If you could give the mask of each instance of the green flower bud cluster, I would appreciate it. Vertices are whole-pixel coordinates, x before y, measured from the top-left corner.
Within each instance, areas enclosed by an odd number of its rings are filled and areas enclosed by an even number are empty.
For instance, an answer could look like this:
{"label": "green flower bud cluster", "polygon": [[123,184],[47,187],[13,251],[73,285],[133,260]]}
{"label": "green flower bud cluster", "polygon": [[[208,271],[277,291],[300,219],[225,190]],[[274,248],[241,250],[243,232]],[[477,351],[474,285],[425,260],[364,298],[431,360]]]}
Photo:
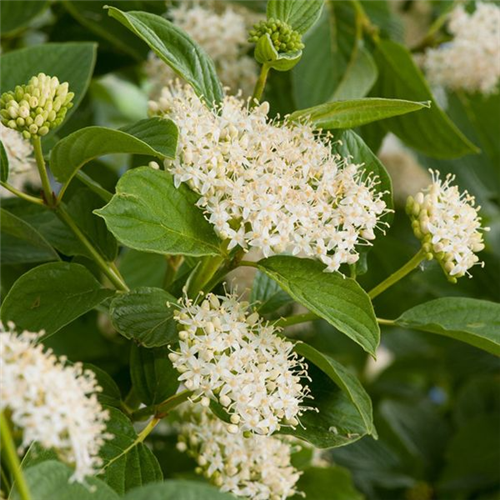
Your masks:
{"label": "green flower bud cluster", "polygon": [[294,30],[285,22],[271,18],[266,21],[262,21],[254,25],[254,29],[249,32],[250,36],[248,41],[255,44],[264,34],[269,34],[273,44],[278,53],[285,53],[298,51],[303,49],[304,45],[300,34]]}
{"label": "green flower bud cluster", "polygon": [[65,117],[67,112],[72,106],[73,92],[69,92],[69,86],[67,82],[61,84],[57,77],[51,77],[41,73],[30,79],[27,85],[17,85],[15,90],[3,93],[0,98],[0,117],[2,124],[21,133],[27,139],[36,136],[44,136],[52,129],[61,124]]}

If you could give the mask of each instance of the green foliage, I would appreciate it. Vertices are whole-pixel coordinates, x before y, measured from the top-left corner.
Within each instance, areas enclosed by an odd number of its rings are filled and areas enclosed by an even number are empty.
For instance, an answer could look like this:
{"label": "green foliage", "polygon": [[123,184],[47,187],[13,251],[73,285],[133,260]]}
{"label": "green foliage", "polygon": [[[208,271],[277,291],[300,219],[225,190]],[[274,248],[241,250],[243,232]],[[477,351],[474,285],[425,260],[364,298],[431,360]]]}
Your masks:
{"label": "green foliage", "polygon": [[381,41],[374,55],[379,69],[379,78],[373,91],[382,97],[428,101],[432,102],[431,108],[411,117],[400,117],[392,118],[384,122],[384,126],[396,135],[409,146],[432,157],[439,158],[454,158],[473,153],[480,152],[453,123],[438,106],[422,74],[413,61],[411,54],[404,46],[392,41]]}
{"label": "green foliage", "polygon": [[[209,50],[168,19],[179,4],[140,0],[91,1],[2,1],[1,93],[11,91],[40,72],[68,82],[75,104],[56,133],[50,133],[35,157],[40,171],[47,167],[49,180],[40,188],[37,180],[21,181],[16,149],[2,136],[0,143],[0,180],[20,190],[22,197],[2,197],[0,216],[2,323],[14,321],[17,330],[44,331],[41,344],[94,372],[101,389],[96,398],[111,412],[107,431],[114,436],[102,448],[103,470],[84,485],[69,480],[74,470],[58,460],[58,454],[33,442],[19,458],[33,500],[219,500],[235,498],[202,480],[192,481],[197,462],[177,448],[176,421],[187,416],[175,409],[195,396],[181,385],[168,355],[178,347],[180,325],[172,318],[182,295],[197,303],[210,291],[221,295],[233,289],[292,346],[308,367],[301,382],[311,390],[298,426],[283,422],[278,434],[298,437],[291,460],[301,474],[296,487],[311,500],[491,500],[498,497],[500,336],[497,276],[500,271],[499,91],[486,95],[449,90],[439,104],[418,62],[424,51],[450,39],[445,25],[452,2],[429,2],[426,14],[419,2],[291,0],[241,1],[235,11],[247,7],[268,17],[248,35],[255,45],[254,58],[263,66],[255,97],[268,103],[276,124],[309,121],[319,137],[331,137],[331,152],[361,167],[389,209],[376,226],[374,244],[358,245],[359,261],[330,274],[318,260],[282,254],[259,260],[220,237],[187,182],[177,186],[169,172],[144,166],[154,159],[167,167],[184,143],[176,124],[166,118],[147,118],[147,99],[158,100],[159,84],[145,76],[144,64],[151,50],[202,98],[240,134],[235,118],[217,107],[225,95]],[[420,189],[408,168],[426,167],[456,174],[460,192],[466,189],[476,197],[486,226],[485,249],[478,258],[486,264],[470,269],[473,279],[448,284],[435,261],[425,262],[371,302],[369,293],[419,250],[409,221],[400,204],[403,194]],[[2,436],[2,497],[23,500],[5,460]],[[375,154],[390,131],[407,147],[383,161]],[[218,156],[207,148],[199,160],[221,169]],[[229,423],[229,413],[211,400],[212,413]],[[409,44],[416,19],[427,27]],[[325,467],[317,467],[315,448],[321,448]],[[161,419],[169,431],[149,433]],[[21,429],[15,428],[15,445],[20,445]],[[197,335],[208,328],[200,319]],[[251,167],[252,158],[242,157],[241,162]],[[240,221],[228,221],[236,229]]]}
{"label": "green foliage", "polygon": [[104,218],[109,229],[121,243],[133,249],[155,253],[175,255],[179,254],[197,256],[222,254],[219,242],[210,224],[205,220],[201,211],[195,205],[198,197],[184,185],[175,188],[172,177],[165,172],[153,170],[147,166],[133,170],[125,174],[118,183],[115,195],[109,204],[94,213]]}
{"label": "green foliage", "polygon": [[290,119],[295,120],[306,119],[310,121],[316,129],[350,129],[376,121],[417,111],[425,107],[429,107],[429,103],[422,103],[393,99],[383,99],[368,98],[364,99],[341,101],[337,101],[298,111],[291,114]]}
{"label": "green foliage", "polygon": [[488,351],[499,356],[500,352],[500,304],[481,300],[474,299],[453,297],[454,298],[440,298],[417,306],[403,313],[395,322],[401,326],[434,333],[457,339]]}
{"label": "green foliage", "polygon": [[324,0],[292,0],[285,2],[278,0],[269,0],[267,3],[267,17],[277,19],[285,22],[294,30],[301,34],[307,32],[317,21],[320,16],[324,4]]}
{"label": "green foliage", "polygon": [[373,355],[379,343],[380,333],[370,300],[361,287],[352,279],[343,277],[337,273],[325,273],[323,265],[316,261],[285,256],[274,256],[259,262],[259,269],[277,282],[290,296],[359,344],[364,350]]}
{"label": "green foliage", "polygon": [[136,442],[137,435],[131,422],[122,412],[115,408],[108,408],[110,416],[106,430],[113,436],[112,440],[105,442],[100,451],[100,456],[103,460],[103,472],[99,475],[111,488],[121,495],[132,489],[147,483],[160,481],[163,477],[160,467],[156,458],[149,448],[142,442]]}
{"label": "green foliage", "polygon": [[123,12],[113,7],[109,7],[109,15],[121,23],[140,38],[167,64],[180,76],[190,84],[198,95],[204,98],[209,106],[222,101],[223,91],[219,81],[212,61],[206,54],[187,34],[164,18],[145,12]]}
{"label": "green foliage", "polygon": [[8,36],[25,28],[38,16],[45,10],[49,2],[46,0],[24,0],[22,3],[17,0],[4,0],[2,3],[2,14],[0,24],[0,31],[3,37]]}
{"label": "green foliage", "polygon": [[58,181],[64,184],[68,184],[77,172],[86,163],[101,156],[114,153],[124,153],[154,156],[161,159],[174,157],[177,143],[177,129],[173,122],[156,118],[152,118],[137,123],[123,130],[113,130],[102,127],[89,127],[81,129],[58,142],[51,152],[50,163],[51,170]]}
{"label": "green foliage", "polygon": [[44,331],[46,337],[55,333],[60,329],[113,295],[113,291],[102,287],[93,275],[83,265],[61,262],[44,264],[29,271],[20,277],[13,286],[3,301],[1,311],[1,318],[3,322],[13,321],[20,330],[24,329],[34,332]]}
{"label": "green foliage", "polygon": [[[25,474],[26,480],[31,493],[32,500],[53,500],[56,498],[59,500],[91,500],[118,500],[120,497],[106,484],[101,480],[91,477],[87,479],[88,484],[84,485],[80,483],[69,481],[73,471],[67,466],[59,462],[52,460],[47,460],[26,469]],[[15,487],[12,496],[12,500],[23,500]]]}
{"label": "green foliage", "polygon": [[115,297],[110,306],[110,317],[115,329],[127,338],[147,347],[158,347],[177,341],[177,331],[173,316],[176,299],[162,289],[143,287]]}

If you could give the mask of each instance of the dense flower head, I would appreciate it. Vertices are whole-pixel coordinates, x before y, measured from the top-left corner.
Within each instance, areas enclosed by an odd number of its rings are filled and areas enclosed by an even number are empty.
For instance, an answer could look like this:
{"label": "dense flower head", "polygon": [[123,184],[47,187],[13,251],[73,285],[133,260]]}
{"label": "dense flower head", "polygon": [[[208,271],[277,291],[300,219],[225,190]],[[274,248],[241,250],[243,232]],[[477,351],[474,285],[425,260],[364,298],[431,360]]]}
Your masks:
{"label": "dense flower head", "polygon": [[[250,95],[257,79],[258,69],[256,62],[247,54],[250,46],[247,40],[247,30],[252,21],[252,14],[244,8],[225,7],[221,12],[216,11],[207,1],[205,5],[184,1],[168,11],[168,15],[174,24],[182,29],[198,43],[214,61],[218,76],[223,84],[235,93],[241,89],[245,95]],[[174,71],[151,51],[145,69],[153,85],[153,93],[157,92],[164,86],[169,84],[175,77]]]}
{"label": "dense flower head", "polygon": [[475,207],[475,199],[465,191],[461,194],[457,186],[452,185],[455,176],[448,174],[444,181],[439,177],[439,173],[431,171],[433,183],[414,197],[408,197],[407,211],[412,221],[412,225],[415,235],[422,241],[424,250],[431,256],[437,259],[450,281],[455,282],[461,277],[468,273],[468,269],[480,261],[475,253],[484,249],[483,236],[482,232],[489,229],[481,227],[481,219],[478,214],[480,207]]}
{"label": "dense flower head", "polygon": [[31,170],[35,165],[35,161],[33,155],[33,145],[27,140],[17,131],[5,126],[0,122],[0,139],[5,149],[9,163],[9,174],[20,174]]}
{"label": "dense flower head", "polygon": [[301,405],[309,393],[309,388],[301,383],[307,376],[307,365],[293,351],[293,344],[277,335],[278,329],[267,323],[255,313],[250,313],[249,304],[238,300],[236,295],[218,296],[209,293],[199,305],[188,299],[183,299],[180,307],[173,315],[180,328],[178,350],[169,355],[174,367],[181,373],[179,380],[188,389],[193,391],[195,400],[200,399],[202,405],[208,406],[211,399],[222,405],[230,416],[232,424],[229,429],[233,432],[248,431],[259,434],[271,434],[283,425],[295,426],[299,423],[298,418],[307,408]]}
{"label": "dense flower head", "polygon": [[178,449],[189,453],[199,464],[197,472],[203,474],[223,491],[254,500],[283,500],[297,493],[295,486],[301,474],[291,465],[291,455],[294,449],[290,442],[280,438],[252,434],[246,438],[242,433],[234,434],[228,431],[229,425],[217,418],[208,410],[200,406],[191,404],[188,409],[182,412],[182,422],[179,427]]}
{"label": "dense flower head", "polygon": [[366,175],[361,165],[357,165],[332,153],[330,141],[321,139],[308,123],[279,123],[268,119],[268,102],[249,110],[246,102],[237,97],[226,97],[217,110],[209,110],[190,88],[178,85],[164,88],[159,102],[150,102],[150,112],[162,114],[174,120],[179,129],[178,155],[174,161],[166,163],[167,169],[173,174],[176,186],[184,182],[201,195],[198,203],[222,239],[229,239],[228,249],[239,246],[246,250],[253,247],[261,250],[265,257],[284,252],[318,259],[327,265],[326,271],[337,271],[342,263],[352,264],[360,258],[355,245],[369,243],[375,236],[374,232],[381,216],[387,212],[382,192],[376,190],[377,178]]}
{"label": "dense flower head", "polygon": [[2,383],[0,385],[0,411],[7,411],[14,425],[22,429],[23,439],[21,447],[25,448],[33,442],[37,442],[46,449],[54,449],[62,460],[75,467],[73,479],[82,482],[86,476],[95,474],[102,463],[98,453],[105,439],[109,437],[105,431],[108,414],[101,406],[95,394],[101,390],[92,371],[83,369],[81,364],[68,365],[63,358],[57,359],[50,350],[44,350],[43,345],[35,343],[40,335],[24,331],[17,335],[13,324],[6,328],[0,324],[0,367]]}
{"label": "dense flower head", "polygon": [[462,89],[469,92],[479,92],[487,94],[495,91],[500,79],[500,7],[494,3],[483,3],[479,2],[474,12],[470,14],[461,6],[457,6],[451,13],[448,28],[453,37],[452,41],[427,51],[424,60],[424,66],[429,79],[433,84],[442,85],[453,90],[458,90]]}
{"label": "dense flower head", "polygon": [[293,52],[302,50],[304,47],[300,33],[293,30],[288,24],[283,21],[271,18],[265,21],[261,21],[254,25],[254,29],[249,32],[250,35],[249,42],[257,43],[260,38],[268,33],[277,52],[282,53]]}
{"label": "dense flower head", "polygon": [[53,128],[57,127],[64,119],[68,109],[72,107],[73,92],[69,92],[69,83],[59,83],[58,78],[47,76],[43,72],[31,78],[27,85],[17,85],[15,90],[3,93],[0,99],[0,111],[1,121],[4,125],[21,132],[26,139],[36,136],[44,136]]}

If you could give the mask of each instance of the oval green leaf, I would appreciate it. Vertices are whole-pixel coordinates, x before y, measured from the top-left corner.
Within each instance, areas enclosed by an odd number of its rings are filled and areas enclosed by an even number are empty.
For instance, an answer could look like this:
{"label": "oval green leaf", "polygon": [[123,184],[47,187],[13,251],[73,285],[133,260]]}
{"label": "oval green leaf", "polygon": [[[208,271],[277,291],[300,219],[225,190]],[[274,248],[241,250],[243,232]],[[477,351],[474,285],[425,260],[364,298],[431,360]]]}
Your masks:
{"label": "oval green leaf", "polygon": [[[84,484],[70,480],[73,473],[72,469],[60,462],[53,460],[47,460],[27,468],[24,472],[25,478],[31,495],[30,500],[120,500],[118,494],[102,481],[93,477],[87,477]],[[13,492],[9,498],[12,500],[22,500],[24,497],[20,495],[18,489],[14,486]]]}
{"label": "oval green leaf", "polygon": [[370,299],[366,293],[355,280],[343,277],[337,273],[325,273],[323,265],[317,261],[288,256],[275,256],[259,261],[258,268],[277,282],[288,293],[297,301],[322,318],[360,345],[364,350],[374,356],[380,340],[380,330],[378,326]]}
{"label": "oval green leaf", "polygon": [[289,120],[300,120],[304,119],[311,122],[314,127],[320,129],[345,129],[352,128],[367,124],[376,121],[413,112],[429,106],[429,103],[394,99],[372,98],[365,98],[351,100],[330,102],[307,109],[296,111],[290,115]]}
{"label": "oval green leaf", "polygon": [[178,341],[176,325],[173,319],[174,307],[178,300],[162,289],[156,288],[143,287],[124,294],[119,294],[110,304],[110,316],[114,327],[125,337],[147,347],[157,347]]}
{"label": "oval green leaf", "polygon": [[109,204],[93,213],[104,218],[109,229],[122,244],[137,250],[162,254],[199,256],[210,255],[218,255],[222,253],[218,239],[211,226],[204,217],[202,211],[195,206],[198,196],[183,184],[176,189],[172,178],[168,173],[147,167],[140,167],[127,172],[117,184],[116,193]]}
{"label": "oval green leaf", "polygon": [[105,442],[101,448],[99,454],[103,461],[103,473],[99,476],[121,496],[129,490],[151,482],[162,481],[163,475],[159,463],[152,451],[142,442],[136,442],[137,436],[131,421],[118,409],[109,407],[110,418],[107,425],[107,431],[114,437],[110,440]]}
{"label": "oval green leaf", "polygon": [[163,17],[151,13],[135,11],[124,12],[114,7],[108,7],[110,16],[114,18],[138,36],[167,64],[181,77],[191,85],[198,96],[202,97],[209,106],[221,102],[224,94],[221,84],[217,76],[213,62],[201,47],[196,44],[186,33]]}
{"label": "oval green leaf", "polygon": [[419,305],[405,312],[395,321],[399,326],[434,333],[465,342],[496,355],[500,357],[500,304],[479,299],[451,297],[453,298],[440,298]]}
{"label": "oval green leaf", "polygon": [[135,489],[129,492],[122,500],[234,500],[235,497],[232,494],[220,492],[217,488],[199,481],[175,480],[169,480],[162,483],[148,485],[144,487]]}
{"label": "oval green leaf", "polygon": [[171,159],[175,157],[178,131],[173,121],[156,118],[149,118],[141,121],[123,130],[115,130],[103,127],[93,126],[81,129],[71,134],[58,142],[51,152],[50,161],[50,168],[56,179],[63,184],[68,184],[81,167],[91,160],[109,154],[139,154]]}
{"label": "oval green leaf", "polygon": [[48,0],[25,0],[21,2],[18,0],[3,0],[1,8],[2,14],[0,18],[0,31],[3,38],[7,35],[21,30],[29,25],[33,19],[42,13],[49,4]]}
{"label": "oval green leaf", "polygon": [[367,433],[375,436],[378,436],[373,421],[373,414],[372,403],[370,398],[357,378],[342,365],[333,359],[323,354],[306,343],[298,342],[294,347],[295,352],[313,363],[325,373],[348,397],[352,403],[357,409],[364,423]]}
{"label": "oval green leaf", "polygon": [[413,99],[424,101],[430,100],[433,104],[430,108],[410,117],[403,116],[389,119],[382,124],[408,145],[432,157],[439,158],[454,158],[473,153],[480,152],[454,124],[438,106],[421,72],[415,64],[412,55],[403,45],[387,40],[382,40],[378,46],[375,57],[379,71],[379,79],[373,91],[386,98]]}
{"label": "oval green leaf", "polygon": [[15,323],[18,330],[25,329],[34,332],[45,331],[44,339],[55,333],[63,327],[101,303],[107,298],[113,295],[113,291],[102,287],[92,274],[83,265],[62,262],[41,265],[27,272],[16,281],[5,298],[0,312],[1,320],[5,323],[11,321]]}
{"label": "oval green leaf", "polygon": [[175,394],[179,386],[178,378],[179,374],[168,357],[168,355],[171,351],[168,347],[158,348],[146,348],[138,346],[134,344],[131,349],[130,366],[130,372],[134,390],[141,402],[148,406],[159,405]]}
{"label": "oval green leaf", "polygon": [[267,18],[273,18],[281,20],[287,23],[296,31],[302,34],[309,30],[317,21],[321,15],[324,3],[324,0],[269,0],[267,3]]}
{"label": "oval green leaf", "polygon": [[11,213],[4,209],[0,209],[0,228],[2,235],[0,239],[2,259],[2,264],[35,263],[60,260],[59,255],[49,243],[33,226]]}

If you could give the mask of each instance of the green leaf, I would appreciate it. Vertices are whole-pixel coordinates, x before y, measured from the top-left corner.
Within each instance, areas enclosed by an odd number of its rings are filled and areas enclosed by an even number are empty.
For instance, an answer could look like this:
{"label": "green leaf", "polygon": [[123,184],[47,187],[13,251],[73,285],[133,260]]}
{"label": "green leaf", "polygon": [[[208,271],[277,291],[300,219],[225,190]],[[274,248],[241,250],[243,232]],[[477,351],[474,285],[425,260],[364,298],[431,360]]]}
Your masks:
{"label": "green leaf", "polygon": [[[364,500],[365,497],[355,488],[352,482],[351,473],[347,469],[336,466],[334,467],[313,467],[307,468],[301,476],[296,486],[297,490],[305,494],[307,499],[314,500]],[[299,500],[303,498],[303,495],[298,494],[292,497],[292,500]]]}
{"label": "green leaf", "polygon": [[119,263],[119,269],[127,284],[132,289],[149,286],[152,287],[161,288],[163,285],[165,273],[167,269],[167,261],[164,256],[157,254],[135,251],[137,250],[127,250],[121,257]]}
{"label": "green leaf", "polygon": [[353,404],[357,409],[364,423],[367,433],[377,436],[377,433],[373,423],[373,415],[372,404],[370,398],[357,378],[351,373],[341,364],[329,357],[324,355],[309,345],[302,342],[298,342],[294,349],[296,353],[310,361],[324,372],[339,388],[343,390]]}
{"label": "green leaf", "polygon": [[0,180],[3,182],[7,182],[9,175],[9,159],[2,141],[0,141]]}
{"label": "green leaf", "polygon": [[272,18],[281,20],[287,23],[296,31],[302,34],[309,30],[318,20],[321,14],[323,8],[324,0],[269,0],[267,3],[267,19]]}
{"label": "green leaf", "polygon": [[371,55],[365,47],[355,44],[355,49],[352,54],[344,74],[332,96],[332,100],[343,100],[361,98],[368,94],[368,93],[375,83],[377,79],[378,73],[377,67]]}
{"label": "green leaf", "polygon": [[216,487],[197,481],[175,480],[169,480],[162,483],[148,485],[144,487],[135,489],[129,492],[122,500],[234,500],[234,496],[228,493],[222,493]]}
{"label": "green leaf", "polygon": [[[62,463],[52,460],[47,460],[27,468],[24,472],[25,478],[31,495],[30,500],[118,500],[119,496],[107,485],[102,481],[93,477],[87,477],[84,484],[70,480],[73,473],[72,469]],[[22,500],[23,498],[19,493],[15,486],[10,498],[13,500]]]}
{"label": "green leaf", "polygon": [[32,226],[28,223],[4,209],[0,209],[0,227],[2,235],[0,239],[2,259],[2,264],[27,263],[35,263],[51,261],[60,259],[58,254],[42,235]]}
{"label": "green leaf", "polygon": [[178,378],[179,374],[170,361],[167,355],[172,351],[167,347],[150,349],[141,347],[134,344],[131,349],[130,370],[133,387],[141,402],[148,406],[160,404],[175,394],[179,386]]}
{"label": "green leaf", "polygon": [[63,184],[68,184],[81,167],[91,160],[109,154],[139,154],[171,159],[175,157],[178,130],[173,121],[156,118],[149,118],[141,121],[124,130],[115,130],[103,127],[94,126],[81,129],[71,134],[58,142],[51,152],[50,161],[50,168],[56,179]]}
{"label": "green leaf", "polygon": [[405,312],[395,321],[398,325],[408,328],[434,333],[465,342],[496,355],[500,357],[500,304],[477,299],[453,297],[454,298],[440,298],[419,305]]}
{"label": "green leaf", "polygon": [[379,79],[373,92],[388,98],[411,99],[422,101],[431,101],[432,105],[429,109],[410,117],[400,117],[392,118],[384,122],[384,126],[392,132],[408,145],[432,157],[439,158],[454,158],[473,153],[479,153],[478,148],[470,142],[437,105],[427,84],[421,72],[416,66],[410,53],[403,45],[387,40],[382,40],[378,46],[375,57],[379,70]]}
{"label": "green leaf", "polygon": [[40,14],[47,6],[49,2],[45,0],[25,0],[21,2],[18,0],[2,0],[2,14],[0,20],[0,31],[2,35],[2,38],[11,33],[22,29],[28,26],[32,20]]}
{"label": "green leaf", "polygon": [[117,331],[127,338],[147,347],[160,347],[178,341],[176,324],[173,318],[173,314],[177,299],[165,291],[159,288],[150,288],[144,287],[117,296],[110,304],[110,318]]}
{"label": "green leaf", "polygon": [[429,107],[428,103],[410,101],[395,99],[368,98],[343,101],[336,101],[327,103],[303,110],[296,111],[289,116],[290,120],[298,120],[305,119],[311,122],[314,127],[320,129],[339,129],[352,128],[380,120],[417,111],[425,107]]}
{"label": "green leaf", "polygon": [[2,76],[0,87],[1,92],[13,90],[16,85],[26,84],[30,78],[41,72],[51,76],[57,76],[61,82],[68,82],[70,91],[74,92],[73,107],[68,111],[65,122],[77,108],[86,92],[94,69],[96,54],[96,44],[84,42],[68,42],[66,43],[47,43],[40,45],[36,45],[10,52],[0,57],[0,72]]}
{"label": "green leaf", "polygon": [[183,184],[175,188],[172,177],[164,171],[158,171],[145,166],[128,171],[117,184],[116,193],[110,203],[94,213],[104,218],[109,229],[121,243],[133,249],[161,254],[198,256],[211,255],[220,255],[222,251],[219,245],[219,241],[211,226],[204,217],[202,211],[195,206],[198,196]]}
{"label": "green leaf", "polygon": [[[108,16],[104,8],[107,4],[107,1],[88,1],[74,0],[70,1],[66,0],[63,4],[67,11],[83,26],[97,35],[110,42],[124,53],[128,54],[139,61],[144,61],[147,57],[148,50],[146,46],[124,27],[118,24]],[[112,2],[116,5],[123,5],[127,8],[132,8],[141,9],[141,2],[127,0],[124,2]],[[127,6],[127,3],[132,5]]]}
{"label": "green leaf", "polygon": [[109,6],[109,15],[117,20],[143,40],[153,51],[181,77],[191,85],[198,96],[202,97],[209,106],[222,101],[223,95],[223,90],[212,61],[202,48],[197,45],[186,33],[163,17],[145,12],[124,12]]}
{"label": "green leaf", "polygon": [[82,368],[91,370],[95,374],[98,385],[102,388],[101,392],[97,393],[97,398],[102,405],[110,406],[118,408],[121,406],[121,393],[119,388],[111,376],[104,370],[90,363],[84,363]]}
{"label": "green leaf", "polygon": [[122,412],[115,408],[108,408],[110,415],[107,426],[107,432],[113,435],[113,439],[106,441],[100,450],[99,455],[103,460],[103,467],[104,471],[100,476],[105,482],[119,494],[123,495],[129,490],[150,482],[162,481],[163,477],[159,463],[153,453],[144,443],[140,442],[134,445],[137,435],[131,422]]}
{"label": "green leaf", "polygon": [[301,64],[295,67],[292,73],[293,79],[293,89],[298,109],[310,107],[324,103],[333,99],[352,99],[364,97],[375,83],[377,73],[377,69],[371,56],[363,44],[362,36],[363,30],[360,16],[355,15],[354,2],[327,2],[321,18],[315,27],[304,36],[304,46]]}
{"label": "green leaf", "polygon": [[263,272],[257,270],[252,286],[250,301],[258,312],[263,315],[275,312],[281,307],[294,301],[287,293],[283,291],[279,284]]}
{"label": "green leaf", "polygon": [[277,282],[288,293],[297,301],[322,318],[360,345],[367,352],[374,355],[380,339],[380,332],[369,297],[356,281],[343,277],[337,273],[325,273],[323,265],[317,261],[287,256],[275,256],[259,261],[258,268]]}
{"label": "green leaf", "polygon": [[349,397],[329,376],[313,364],[308,363],[308,374],[312,381],[307,383],[311,391],[312,398],[305,403],[313,408],[305,412],[300,418],[301,424],[294,429],[287,427],[282,427],[280,433],[294,436],[310,443],[319,448],[333,448],[347,445],[358,440],[369,432],[358,410]]}
{"label": "green leaf", "polygon": [[107,298],[114,294],[112,290],[102,288],[100,284],[90,272],[83,265],[61,262],[41,265],[27,272],[16,281],[3,301],[1,312],[2,322],[13,321],[19,331],[24,329],[34,332],[45,330],[44,338],[50,336],[63,327],[101,303]]}

